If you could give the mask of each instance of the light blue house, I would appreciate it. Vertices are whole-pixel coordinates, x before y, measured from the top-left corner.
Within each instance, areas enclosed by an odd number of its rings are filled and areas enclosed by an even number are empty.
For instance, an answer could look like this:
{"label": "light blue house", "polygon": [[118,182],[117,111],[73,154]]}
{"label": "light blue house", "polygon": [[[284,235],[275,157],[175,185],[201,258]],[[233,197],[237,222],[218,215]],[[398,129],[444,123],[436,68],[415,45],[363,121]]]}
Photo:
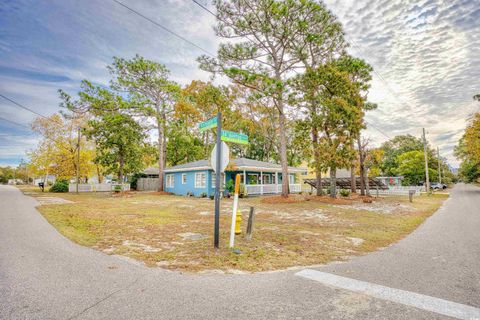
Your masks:
{"label": "light blue house", "polygon": [[[276,194],[281,192],[282,186],[282,180],[281,165],[243,158],[238,158],[231,161],[223,177],[222,189],[226,186],[229,180],[234,180],[236,174],[240,174],[242,183],[248,195]],[[215,191],[215,175],[208,159],[196,161],[164,169],[165,175],[165,191],[180,195],[209,196],[213,196]],[[307,172],[307,168],[288,167],[288,173],[289,188],[291,193],[301,192],[301,180],[299,175]],[[145,172],[152,176],[153,169],[147,169]]]}

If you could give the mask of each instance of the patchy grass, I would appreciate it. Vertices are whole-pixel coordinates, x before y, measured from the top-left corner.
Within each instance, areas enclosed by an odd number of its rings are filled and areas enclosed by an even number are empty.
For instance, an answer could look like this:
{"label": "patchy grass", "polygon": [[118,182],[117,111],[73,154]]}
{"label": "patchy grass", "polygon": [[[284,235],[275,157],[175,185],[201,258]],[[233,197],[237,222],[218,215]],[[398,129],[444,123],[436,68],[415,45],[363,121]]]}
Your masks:
{"label": "patchy grass", "polygon": [[[359,197],[340,203],[324,203],[319,199],[297,196],[292,203],[280,203],[262,198],[239,199],[242,216],[242,231],[245,232],[250,205],[254,207],[256,214],[252,241],[245,240],[243,234],[235,239],[235,246],[241,250],[241,254],[235,254],[227,248],[232,204],[232,199],[223,199],[220,223],[221,249],[213,250],[213,201],[209,199],[191,198],[151,193],[131,193],[125,197],[114,197],[109,193],[85,194],[70,194],[48,193],[53,196],[74,202],[66,204],[47,204],[39,206],[39,212],[65,236],[78,243],[111,254],[124,255],[143,261],[146,265],[197,272],[209,269],[255,271],[266,271],[304,265],[320,264],[370,252],[389,245],[406,236],[435,211],[448,196],[439,194],[415,197],[413,203],[408,203],[408,197],[381,198],[370,204],[364,204]],[[42,196],[41,192],[22,187],[27,193],[34,196]]]}

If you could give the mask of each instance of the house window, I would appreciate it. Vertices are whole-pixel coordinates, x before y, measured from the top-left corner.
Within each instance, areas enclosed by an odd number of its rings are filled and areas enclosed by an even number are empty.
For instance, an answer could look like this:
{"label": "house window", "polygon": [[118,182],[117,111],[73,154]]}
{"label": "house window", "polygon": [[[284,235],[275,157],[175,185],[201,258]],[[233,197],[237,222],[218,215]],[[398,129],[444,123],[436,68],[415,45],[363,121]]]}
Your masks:
{"label": "house window", "polygon": [[[216,187],[215,183],[216,185],[216,173],[212,172],[211,179],[211,184],[212,188],[215,188]],[[225,183],[225,175],[223,172],[221,175],[221,187],[223,182],[224,185]]]}
{"label": "house window", "polygon": [[199,172],[195,174],[195,188],[206,188],[206,173],[204,172]]}
{"label": "house window", "polygon": [[182,184],[186,184],[187,182],[187,174],[182,174]]}
{"label": "house window", "polygon": [[271,175],[267,174],[268,175],[263,175],[263,184],[269,184],[273,183],[271,181]]}
{"label": "house window", "polygon": [[166,175],[166,187],[169,188],[173,188],[174,186],[174,176],[173,174],[170,174]]}
{"label": "house window", "polygon": [[248,178],[248,184],[253,185],[254,185],[258,184],[259,180],[258,174],[247,174]]}

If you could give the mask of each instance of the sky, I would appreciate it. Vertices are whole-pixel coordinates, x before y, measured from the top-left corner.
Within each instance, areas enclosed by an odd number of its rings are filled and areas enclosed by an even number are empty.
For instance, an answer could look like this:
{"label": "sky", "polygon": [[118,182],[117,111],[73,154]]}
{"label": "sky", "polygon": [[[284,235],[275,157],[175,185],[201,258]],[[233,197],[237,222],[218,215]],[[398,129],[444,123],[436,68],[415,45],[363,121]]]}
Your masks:
{"label": "sky", "polygon": [[[469,117],[479,110],[480,103],[473,101],[472,96],[480,92],[480,0],[324,0],[327,6],[343,24],[347,39],[351,44],[349,52],[373,65],[375,71],[368,99],[378,104],[379,108],[366,114],[368,128],[364,134],[372,140],[371,144],[377,146],[395,135],[410,134],[421,137],[422,127],[426,128],[428,142],[434,147],[439,147],[441,155],[446,157],[452,166],[459,166],[452,150],[461,136]],[[59,111],[58,88],[73,94],[78,93],[80,81],[86,78],[99,85],[108,85],[109,75],[106,68],[115,56],[130,58],[137,54],[164,64],[170,69],[172,78],[184,85],[195,79],[208,81],[211,75],[200,70],[195,58],[204,53],[194,46],[172,35],[111,0],[54,0],[48,1],[0,0],[0,93],[46,116]],[[210,52],[215,52],[219,42],[213,31],[214,17],[189,0],[118,0]],[[29,129],[29,125],[36,116],[0,97],[0,165],[17,165],[35,146],[39,139]],[[208,0],[197,0],[213,11],[213,7]]]}

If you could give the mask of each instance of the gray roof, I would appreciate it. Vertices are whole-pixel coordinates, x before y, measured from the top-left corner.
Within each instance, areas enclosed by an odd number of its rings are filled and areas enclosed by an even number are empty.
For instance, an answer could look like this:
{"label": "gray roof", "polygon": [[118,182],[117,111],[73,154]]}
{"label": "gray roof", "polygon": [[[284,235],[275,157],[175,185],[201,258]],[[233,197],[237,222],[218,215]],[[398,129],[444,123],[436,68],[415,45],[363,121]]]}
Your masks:
{"label": "gray roof", "polygon": [[[281,165],[273,163],[266,162],[244,158],[238,158],[231,160],[234,166],[240,170],[247,169],[261,169],[275,171],[281,171]],[[165,169],[165,172],[181,171],[186,170],[197,170],[212,169],[211,165],[209,160],[199,160],[197,161],[191,162],[174,166]],[[148,168],[142,173],[149,174],[158,174],[158,168]],[[295,171],[299,172],[308,170],[306,168],[288,167],[289,171]]]}

